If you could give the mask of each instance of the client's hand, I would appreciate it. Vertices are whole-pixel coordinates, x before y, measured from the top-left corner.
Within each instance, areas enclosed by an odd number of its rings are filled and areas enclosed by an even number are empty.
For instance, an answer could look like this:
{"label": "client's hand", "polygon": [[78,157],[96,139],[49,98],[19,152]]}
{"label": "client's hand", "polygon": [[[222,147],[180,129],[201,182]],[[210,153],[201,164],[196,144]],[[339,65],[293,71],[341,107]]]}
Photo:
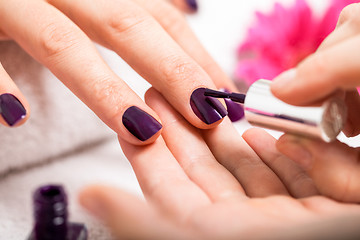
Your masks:
{"label": "client's hand", "polygon": [[[123,149],[133,167],[147,202],[121,190],[100,186],[89,187],[80,194],[80,201],[90,211],[105,222],[119,239],[234,239],[265,236],[261,234],[270,234],[286,227],[292,227],[304,223],[311,223],[331,217],[349,213],[360,213],[360,206],[340,204],[323,197],[309,197],[318,194],[314,184],[304,171],[290,160],[275,150],[275,139],[262,130],[253,129],[244,134],[244,139],[240,137],[228,119],[227,119],[215,129],[201,131],[193,127],[163,99],[158,92],[151,90],[146,95],[147,103],[159,114],[164,126],[162,136],[153,144],[146,146],[134,146],[119,139]],[[300,200],[295,198],[306,197]]]}
{"label": "client's hand", "polygon": [[[161,125],[158,117],[107,65],[96,50],[92,40],[115,52],[120,56],[135,70],[154,86],[190,123],[199,128],[207,129],[217,126],[228,112],[216,99],[214,105],[203,101],[200,88],[207,87],[221,87],[235,90],[233,84],[202,46],[191,30],[181,12],[166,0],[13,0],[9,1],[0,1],[0,39],[15,40],[23,49],[49,69],[111,128],[123,139],[133,144],[141,145],[154,142],[161,132]],[[29,104],[4,69],[0,66],[0,123],[9,126],[21,125],[29,116]],[[188,3],[189,8],[195,8],[196,1],[183,0],[175,3],[179,5]]]}
{"label": "client's hand", "polygon": [[[320,102],[325,98],[340,90],[344,92],[345,101],[348,107],[348,117],[344,132],[347,136],[352,137],[360,134],[360,97],[356,87],[360,87],[360,52],[359,48],[360,40],[360,4],[352,4],[345,8],[341,14],[337,28],[323,43],[318,51],[303,61],[298,67],[279,76],[274,82],[272,89],[273,93],[282,100],[291,104],[304,105]],[[350,202],[360,202],[360,149],[352,148],[338,141],[331,143],[325,143],[321,141],[302,138],[289,135],[283,135],[277,144],[279,150],[304,167],[314,181],[320,193],[338,200]]]}

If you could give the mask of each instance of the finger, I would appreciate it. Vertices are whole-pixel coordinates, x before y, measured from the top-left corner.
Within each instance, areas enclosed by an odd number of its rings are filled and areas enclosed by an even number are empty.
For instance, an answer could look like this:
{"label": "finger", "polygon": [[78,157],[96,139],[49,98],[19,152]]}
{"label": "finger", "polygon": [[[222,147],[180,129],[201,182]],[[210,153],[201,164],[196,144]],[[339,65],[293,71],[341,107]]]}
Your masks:
{"label": "finger", "polygon": [[204,131],[204,138],[217,160],[233,174],[238,180],[249,197],[263,197],[280,194],[281,195],[288,195],[286,188],[281,181],[271,169],[265,165],[257,155],[237,132],[237,131],[228,119],[227,119],[215,129]]}
{"label": "finger", "polygon": [[147,146],[136,146],[119,139],[122,149],[129,160],[133,168],[145,197],[158,208],[165,213],[182,219],[188,217],[189,214],[196,209],[210,204],[210,201],[206,194],[195,184],[190,180],[171,153],[168,149],[162,137],[161,137],[154,143]]}
{"label": "finger", "polygon": [[359,30],[360,30],[358,26],[353,24],[353,22],[347,22],[341,25],[330,34],[321,44],[317,50],[317,52],[322,51],[323,51],[351,38],[356,36],[359,35]]}
{"label": "finger", "polygon": [[347,137],[352,137],[357,136],[360,132],[360,116],[359,112],[360,102],[360,98],[359,94],[356,90],[347,93],[345,98],[345,102],[348,108],[348,111],[347,122],[345,126],[344,130],[343,130]]}
{"label": "finger", "polygon": [[79,198],[80,203],[89,211],[98,218],[108,225],[114,234],[119,239],[175,239],[185,239],[185,231],[179,231],[169,222],[155,212],[153,208],[138,198],[124,191],[122,191],[112,187],[100,186],[89,186],[80,193]]}
{"label": "finger", "polygon": [[161,94],[154,89],[150,89],[145,96],[145,101],[154,111],[158,113],[164,125],[162,136],[164,137],[166,144],[189,178],[201,188],[208,195],[211,200],[215,202],[230,198],[240,197],[244,198],[244,192],[239,183],[227,169],[217,162],[215,158],[202,138],[199,130],[194,128],[171,107],[161,95]]}
{"label": "finger", "polygon": [[157,90],[161,92],[170,103],[190,122],[195,126],[201,128],[211,128],[219,124],[227,114],[226,110],[218,100],[209,102],[204,98],[203,91],[203,87],[214,87],[214,83],[202,68],[179,47],[176,43],[155,20],[153,17],[142,8],[133,2],[128,0],[106,1],[100,1],[86,0],[82,1],[60,0],[49,1],[66,14],[78,25],[93,39],[103,45],[115,51],[123,58],[139,73],[153,85]]}
{"label": "finger", "polygon": [[340,15],[337,25],[336,29],[325,39],[318,49],[318,51],[321,51],[328,48],[333,46],[341,42],[360,34],[360,26],[359,28],[360,21],[359,12],[360,14],[360,5],[359,3],[355,3],[347,6],[343,9]]}
{"label": "finger", "polygon": [[264,163],[274,171],[287,188],[291,195],[297,198],[302,198],[317,195],[318,193],[313,181],[301,167],[285,156],[277,151],[275,144],[277,140],[265,131],[261,129],[254,128],[247,131],[243,134],[243,138],[256,153],[264,162]]}
{"label": "finger", "polygon": [[322,141],[311,140],[290,135],[284,135],[279,140],[276,147],[284,154],[302,166],[313,180],[317,188],[321,194],[328,196],[337,200],[348,202],[360,202],[360,168],[359,164],[360,160],[360,156],[359,151],[340,142],[326,143]]}
{"label": "finger", "polygon": [[348,22],[354,22],[356,26],[359,23],[360,19],[359,15],[360,9],[360,3],[356,3],[355,1],[355,3],[347,4],[342,10],[339,17],[338,22],[336,27],[342,26],[344,24]]}
{"label": "finger", "polygon": [[360,66],[359,68],[360,55],[353,51],[360,43],[360,35],[342,42],[330,48],[312,55],[306,59],[296,68],[282,74],[272,83],[272,92],[280,99],[291,104],[300,105],[310,104],[320,100],[330,95],[339,89],[347,90],[351,90],[360,85],[359,79],[360,73]]}
{"label": "finger", "polygon": [[[183,50],[197,62],[210,76],[217,88],[224,88],[230,91],[238,91],[232,81],[215,61],[198,39],[190,27],[183,15],[173,7],[165,2],[158,1],[138,0],[133,0],[136,2],[147,10],[161,25],[174,40],[181,46]],[[194,2],[191,0],[187,1],[185,0],[177,0],[180,2]]]}
{"label": "finger", "polygon": [[197,0],[171,0],[172,3],[178,8],[183,11],[187,13],[194,13],[198,11],[198,4]]}
{"label": "finger", "polygon": [[29,118],[30,112],[29,105],[27,101],[10,77],[4,69],[0,63],[0,116],[1,114],[0,122],[2,125],[13,127],[21,125]]}
{"label": "finger", "polygon": [[[15,40],[34,57],[45,65],[110,127],[124,139],[134,144],[146,144],[154,141],[160,134],[161,124],[157,121],[158,117],[122,80],[113,73],[101,58],[92,43],[82,31],[64,15],[52,6],[42,1],[24,1],[15,0],[10,2],[0,9],[1,20],[5,32]],[[22,20],[26,19],[27,24]],[[18,7],[19,3],[23,7]]]}

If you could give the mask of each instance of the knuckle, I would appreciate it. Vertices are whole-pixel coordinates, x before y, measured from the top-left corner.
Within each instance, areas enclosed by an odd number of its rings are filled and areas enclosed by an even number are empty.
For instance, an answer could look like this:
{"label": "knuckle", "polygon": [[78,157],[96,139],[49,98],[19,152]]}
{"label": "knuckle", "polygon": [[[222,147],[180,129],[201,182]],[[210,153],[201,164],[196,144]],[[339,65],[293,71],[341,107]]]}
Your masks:
{"label": "knuckle", "polygon": [[162,7],[161,11],[162,15],[162,24],[163,28],[167,30],[168,32],[172,32],[181,35],[187,28],[187,22],[183,14],[180,13],[180,11],[171,6],[165,5],[165,3]]}
{"label": "knuckle", "polygon": [[189,79],[193,79],[195,75],[198,75],[199,69],[200,68],[190,60],[178,55],[177,56],[171,55],[173,56],[168,56],[161,60],[159,68],[161,72],[164,76],[166,80],[166,84],[172,86],[177,86],[181,84],[182,85]]}
{"label": "knuckle", "polygon": [[104,112],[104,117],[108,120],[114,119],[114,117],[121,113],[122,107],[125,106],[124,93],[125,95],[126,91],[120,82],[114,81],[109,77],[102,77],[104,78],[99,78],[94,82],[92,84],[92,88],[93,93],[92,97],[95,103],[101,108],[104,106],[112,106]]}
{"label": "knuckle", "polygon": [[60,24],[55,23],[51,23],[44,26],[40,31],[39,37],[40,39],[40,45],[43,57],[50,58],[59,55],[63,52],[74,47],[78,42],[79,33],[78,35],[72,27],[67,26]]}
{"label": "knuckle", "polygon": [[182,166],[185,172],[196,172],[196,169],[203,169],[208,167],[209,168],[213,167],[215,163],[214,162],[212,158],[208,155],[206,153],[192,154],[188,153],[190,154],[185,154],[186,156],[187,161]]}
{"label": "knuckle", "polygon": [[349,21],[352,22],[356,21],[354,22],[360,23],[360,3],[355,3],[348,5],[342,10],[339,18],[338,25],[340,25],[344,23]]}
{"label": "knuckle", "polygon": [[291,180],[294,186],[298,186],[304,183],[305,182],[309,181],[312,179],[303,171],[299,171],[297,172],[292,176],[292,180]]}
{"label": "knuckle", "polygon": [[142,29],[138,27],[147,23],[149,18],[137,12],[122,12],[120,15],[119,12],[114,12],[105,17],[105,25],[107,33],[113,35],[113,36],[124,35],[126,36],[129,32],[134,31],[137,29]]}

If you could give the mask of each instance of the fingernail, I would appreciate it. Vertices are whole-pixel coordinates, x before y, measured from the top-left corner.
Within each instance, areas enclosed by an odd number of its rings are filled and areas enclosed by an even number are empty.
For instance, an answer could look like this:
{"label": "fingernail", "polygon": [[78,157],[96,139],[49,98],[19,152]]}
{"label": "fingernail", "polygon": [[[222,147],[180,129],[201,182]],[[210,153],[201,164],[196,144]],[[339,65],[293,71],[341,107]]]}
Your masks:
{"label": "fingernail", "polygon": [[10,126],[16,125],[15,124],[26,116],[26,111],[24,107],[21,103],[14,95],[7,93],[0,95],[0,112],[3,118],[7,123]]}
{"label": "fingernail", "polygon": [[220,101],[214,98],[208,97],[204,95],[205,91],[205,88],[198,88],[193,92],[191,96],[190,103],[192,109],[196,115],[198,117],[205,123],[209,125],[218,121],[225,117],[227,114],[227,112],[225,108],[221,103]]}
{"label": "fingernail", "polygon": [[289,70],[288,70],[284,72],[274,79],[272,86],[272,88],[281,89],[279,90],[289,87],[289,85],[293,84],[293,80],[295,79],[296,75],[296,69],[294,68]]}
{"label": "fingernail", "polygon": [[198,7],[197,0],[186,0],[187,5],[194,11],[197,11],[198,9]]}
{"label": "fingernail", "polygon": [[297,163],[301,166],[306,169],[310,169],[312,165],[313,161],[312,160],[312,155],[302,143],[300,138],[297,137],[292,135],[284,135],[280,140],[277,145],[279,150],[285,155]]}
{"label": "fingernail", "polygon": [[154,118],[150,115],[144,111],[135,106],[133,106],[129,108],[124,112],[122,120],[124,125],[130,133],[131,133],[140,140],[142,141],[146,141],[147,140],[157,133],[162,127],[162,125]]}
{"label": "fingernail", "polygon": [[[239,104],[235,102],[230,99],[224,99],[227,107],[228,115],[228,116],[232,122],[235,122],[241,120],[244,116],[244,111],[243,107]],[[228,92],[229,93],[230,91],[226,89],[220,89],[220,91]]]}

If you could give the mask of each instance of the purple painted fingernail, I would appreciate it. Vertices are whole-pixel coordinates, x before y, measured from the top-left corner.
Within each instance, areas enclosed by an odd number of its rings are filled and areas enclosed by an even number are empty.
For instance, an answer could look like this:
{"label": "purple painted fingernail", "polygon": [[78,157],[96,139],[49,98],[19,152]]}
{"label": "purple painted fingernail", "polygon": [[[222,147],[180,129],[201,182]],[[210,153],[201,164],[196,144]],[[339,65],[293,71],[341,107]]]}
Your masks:
{"label": "purple painted fingernail", "polygon": [[187,5],[193,10],[196,11],[198,10],[198,7],[197,0],[186,0]]}
{"label": "purple painted fingernail", "polygon": [[[227,107],[228,115],[228,116],[232,122],[235,122],[241,120],[244,116],[244,111],[243,106],[235,102],[230,99],[224,99]],[[226,92],[228,93],[231,92],[226,89],[220,89],[220,91]]]}
{"label": "purple painted fingernail", "polygon": [[131,133],[140,140],[142,141],[146,141],[147,140],[157,133],[162,127],[162,125],[154,118],[150,115],[144,111],[135,106],[131,106],[133,107],[128,108],[125,112],[122,119],[124,125],[128,130]]}
{"label": "purple painted fingernail", "polygon": [[209,125],[218,121],[225,117],[227,114],[227,112],[225,108],[221,103],[220,101],[214,98],[205,96],[204,94],[205,90],[205,88],[198,88],[193,92],[191,96],[190,103],[192,109],[197,116],[204,122]]}
{"label": "purple painted fingernail", "polygon": [[0,113],[5,121],[6,121],[8,125],[12,126],[22,119],[26,117],[26,111],[24,107],[21,103],[14,95],[7,93],[0,95]]}

